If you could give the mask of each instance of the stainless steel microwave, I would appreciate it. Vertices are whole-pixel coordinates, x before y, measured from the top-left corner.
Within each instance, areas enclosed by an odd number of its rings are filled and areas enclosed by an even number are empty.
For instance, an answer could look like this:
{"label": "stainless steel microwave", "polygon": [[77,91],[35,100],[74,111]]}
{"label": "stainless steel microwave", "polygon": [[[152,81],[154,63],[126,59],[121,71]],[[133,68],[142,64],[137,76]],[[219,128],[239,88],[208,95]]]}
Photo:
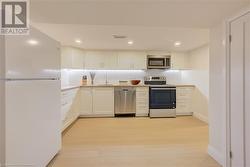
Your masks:
{"label": "stainless steel microwave", "polygon": [[169,55],[164,56],[148,55],[147,58],[147,68],[150,69],[170,69],[171,67],[171,56]]}

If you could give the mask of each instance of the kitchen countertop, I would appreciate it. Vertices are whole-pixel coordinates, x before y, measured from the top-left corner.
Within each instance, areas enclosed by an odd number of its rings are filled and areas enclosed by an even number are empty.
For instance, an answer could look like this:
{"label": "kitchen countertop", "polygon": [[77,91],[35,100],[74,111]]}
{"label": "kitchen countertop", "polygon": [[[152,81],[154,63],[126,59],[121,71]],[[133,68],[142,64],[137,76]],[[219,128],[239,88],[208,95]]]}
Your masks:
{"label": "kitchen countertop", "polygon": [[120,85],[116,84],[112,85],[113,84],[108,85],[110,84],[107,85],[103,84],[104,85],[101,84],[99,85],[83,85],[80,87],[150,87],[147,85],[139,85],[141,84],[137,85]]}
{"label": "kitchen countertop", "polygon": [[[149,87],[152,85],[141,85],[143,84],[135,85],[108,85],[102,84],[104,85],[84,85],[79,87]],[[172,87],[170,86],[179,87],[195,87],[195,85],[181,84],[176,85],[174,84],[170,84],[166,86]],[[163,86],[162,84],[161,86]]]}
{"label": "kitchen countertop", "polygon": [[[85,87],[149,87],[149,85],[141,85],[143,84],[135,85],[117,85],[113,84],[115,85],[109,84],[111,85],[99,84],[101,85],[97,84],[99,85],[90,85],[74,86],[65,86],[61,88],[61,91],[65,91],[67,90],[74,89],[82,87],[84,88]],[[184,87],[195,87],[195,85],[181,84],[170,84],[166,86]]]}
{"label": "kitchen countertop", "polygon": [[80,86],[63,86],[65,87],[61,87],[61,91],[64,91],[72,89],[80,88]]}

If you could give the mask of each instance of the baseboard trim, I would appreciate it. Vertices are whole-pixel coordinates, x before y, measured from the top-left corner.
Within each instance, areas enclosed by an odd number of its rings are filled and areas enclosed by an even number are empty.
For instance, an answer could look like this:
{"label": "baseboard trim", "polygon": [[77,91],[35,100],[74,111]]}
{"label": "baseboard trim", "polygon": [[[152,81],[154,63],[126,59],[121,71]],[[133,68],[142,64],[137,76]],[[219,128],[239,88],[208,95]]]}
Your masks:
{"label": "baseboard trim", "polygon": [[208,147],[208,154],[216,161],[221,165],[224,166],[222,153],[221,153],[216,149],[210,145]]}
{"label": "baseboard trim", "polygon": [[206,123],[208,123],[208,118],[207,117],[202,115],[202,114],[197,113],[193,113],[193,116],[202,121]]}

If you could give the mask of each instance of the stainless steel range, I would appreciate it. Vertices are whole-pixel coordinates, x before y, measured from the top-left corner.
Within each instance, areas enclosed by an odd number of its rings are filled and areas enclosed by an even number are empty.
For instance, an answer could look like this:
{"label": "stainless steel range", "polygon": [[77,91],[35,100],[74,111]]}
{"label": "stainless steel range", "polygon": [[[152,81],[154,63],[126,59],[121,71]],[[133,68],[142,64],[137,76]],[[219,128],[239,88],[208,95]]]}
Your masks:
{"label": "stainless steel range", "polygon": [[150,91],[149,96],[150,101],[149,104],[150,112],[150,116],[151,118],[160,117],[176,117],[176,88],[175,86],[167,85],[166,77],[162,76],[148,76],[150,77],[145,77],[144,82],[145,85],[150,85]]}

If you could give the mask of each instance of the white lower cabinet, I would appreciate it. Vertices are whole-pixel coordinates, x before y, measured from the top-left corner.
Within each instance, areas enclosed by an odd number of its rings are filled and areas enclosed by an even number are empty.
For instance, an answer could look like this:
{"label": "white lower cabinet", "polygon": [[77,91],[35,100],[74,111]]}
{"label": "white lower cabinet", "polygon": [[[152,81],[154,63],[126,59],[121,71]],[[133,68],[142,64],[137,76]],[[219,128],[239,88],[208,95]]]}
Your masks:
{"label": "white lower cabinet", "polygon": [[114,88],[94,88],[93,91],[93,113],[94,115],[107,116],[114,116]]}
{"label": "white lower cabinet", "polygon": [[176,92],[176,111],[177,115],[181,116],[182,115],[191,115],[194,113],[191,110],[192,101],[193,95],[194,87],[177,87]]}
{"label": "white lower cabinet", "polygon": [[78,90],[80,89],[69,89],[71,90],[66,90],[61,92],[61,113],[62,127],[62,131],[66,129],[67,127],[79,117],[79,109],[77,108],[78,106]]}
{"label": "white lower cabinet", "polygon": [[137,88],[136,89],[136,116],[148,116],[149,112],[149,88],[147,87],[139,87]]}
{"label": "white lower cabinet", "polygon": [[111,88],[100,87],[96,88],[81,88],[81,111],[80,113],[81,117],[113,117],[114,115],[114,89],[113,87]]}
{"label": "white lower cabinet", "polygon": [[80,93],[80,115],[83,116],[91,116],[93,113],[93,103],[92,92],[92,88],[81,88]]}

